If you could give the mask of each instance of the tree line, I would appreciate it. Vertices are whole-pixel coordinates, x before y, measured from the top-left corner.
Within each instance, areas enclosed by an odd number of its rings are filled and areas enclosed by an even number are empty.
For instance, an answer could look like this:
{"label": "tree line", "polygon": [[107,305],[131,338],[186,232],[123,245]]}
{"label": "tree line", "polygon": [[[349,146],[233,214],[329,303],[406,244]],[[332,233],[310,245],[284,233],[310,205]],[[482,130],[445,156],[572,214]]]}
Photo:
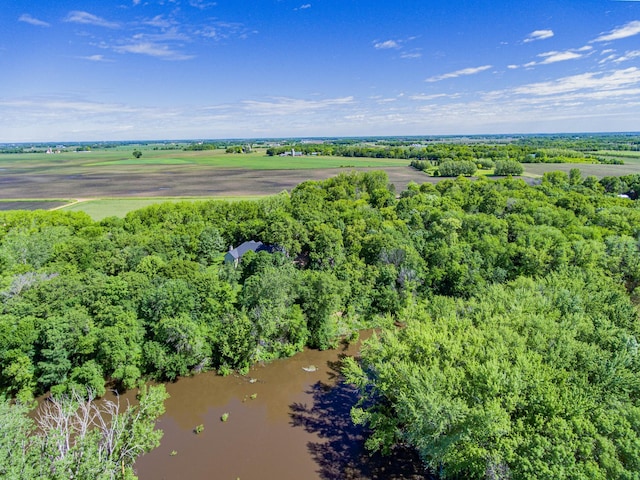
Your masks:
{"label": "tree line", "polygon": [[581,162],[590,163],[598,163],[604,160],[591,154],[568,148],[563,148],[554,144],[549,144],[542,147],[525,144],[514,143],[504,144],[483,144],[439,143],[424,145],[419,144],[405,145],[347,144],[339,144],[331,142],[322,143],[294,143],[276,147],[269,147],[266,152],[269,156],[285,154],[293,149],[306,155],[405,159],[417,161],[427,161],[437,166],[445,162],[459,162],[463,161],[477,163],[483,161],[512,161],[522,163],[577,163]]}
{"label": "tree line", "polygon": [[[411,185],[397,195],[383,172],[345,173],[324,181],[306,181],[289,192],[257,201],[204,201],[158,204],[128,214],[95,222],[83,213],[55,211],[0,211],[0,390],[23,403],[46,391],[59,395],[89,390],[100,396],[107,386],[130,389],[142,379],[168,380],[206,370],[245,372],[251,364],[294,354],[305,346],[327,348],[364,327],[384,327],[386,333],[366,346],[361,363],[347,362],[347,378],[361,389],[363,402],[352,415],[373,430],[368,446],[385,451],[400,443],[414,445],[426,464],[444,477],[537,478],[632,478],[640,465],[638,400],[640,371],[637,341],[640,330],[635,303],[640,293],[640,211],[634,201],[617,196],[620,189],[638,185],[638,176],[600,180],[573,172],[550,172],[534,187],[516,179],[486,180],[448,179],[436,184]],[[227,249],[250,239],[281,247],[277,253],[247,253],[237,267],[222,260]]]}

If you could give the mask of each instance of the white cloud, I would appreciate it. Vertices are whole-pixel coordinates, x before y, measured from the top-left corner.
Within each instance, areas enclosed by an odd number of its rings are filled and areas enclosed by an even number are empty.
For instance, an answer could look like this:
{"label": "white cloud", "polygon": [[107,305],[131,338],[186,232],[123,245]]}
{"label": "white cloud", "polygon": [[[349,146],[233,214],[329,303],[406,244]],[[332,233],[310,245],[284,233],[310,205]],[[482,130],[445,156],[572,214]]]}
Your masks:
{"label": "white cloud", "polygon": [[104,57],[104,55],[97,54],[89,56],[81,57],[80,58],[82,59],[94,62],[110,62],[113,60],[109,60]]}
{"label": "white cloud", "polygon": [[194,56],[185,54],[175,50],[165,44],[156,43],[148,41],[141,41],[143,42],[132,43],[113,47],[114,50],[119,53],[131,53],[145,55],[158,58],[165,60],[188,60],[194,58]]}
{"label": "white cloud", "polygon": [[374,48],[379,49],[395,49],[400,48],[400,46],[398,42],[394,40],[389,40],[385,41],[379,42],[374,43]]}
{"label": "white cloud", "polygon": [[311,4],[304,4],[299,7],[299,9],[306,9],[311,8]]}
{"label": "white cloud", "polygon": [[160,28],[170,28],[175,23],[163,17],[163,15],[158,15],[150,19],[143,22],[143,23],[150,26]]}
{"label": "white cloud", "polygon": [[447,79],[463,76],[473,75],[487,70],[493,67],[491,65],[485,65],[483,66],[466,68],[452,72],[436,76],[431,77],[425,80],[428,82],[435,82]]}
{"label": "white cloud", "polygon": [[209,24],[210,25],[203,26],[193,31],[194,35],[218,41],[225,40],[232,38],[247,38],[250,34],[254,34],[258,32],[248,30],[244,25],[240,23],[216,21]]}
{"label": "white cloud", "polygon": [[633,36],[640,34],[640,21],[632,21],[607,33],[601,35],[591,42],[605,42],[617,40]]}
{"label": "white cloud", "polygon": [[640,50],[636,50],[632,51],[626,51],[624,55],[619,57],[614,60],[615,63],[620,63],[626,61],[632,60],[632,59],[640,57]]}
{"label": "white cloud", "polygon": [[633,67],[623,70],[618,70],[608,73],[601,74],[595,73],[587,73],[565,77],[559,79],[554,81],[534,83],[515,88],[512,92],[519,95],[523,95],[546,96],[569,93],[584,90],[601,91],[610,91],[636,85],[640,83],[640,68]]}
{"label": "white cloud", "polygon": [[81,11],[71,11],[65,19],[65,22],[82,24],[98,26],[106,28],[113,28],[111,29],[119,28],[119,23],[111,22],[102,18],[87,12]]}
{"label": "white cloud", "polygon": [[461,95],[457,94],[449,94],[440,93],[436,94],[428,94],[430,95],[423,94],[415,95],[408,97],[412,100],[419,101],[429,101],[444,98],[457,98]]}
{"label": "white cloud", "polygon": [[[536,56],[544,60],[529,62],[521,66],[529,68],[539,65],[544,65],[581,58],[586,55],[577,52],[586,52],[594,49],[590,45],[576,49],[572,49],[560,52],[556,51],[544,52]],[[520,68],[516,65],[510,65],[506,68],[513,69]]]}
{"label": "white cloud", "polygon": [[33,17],[29,14],[22,14],[18,19],[19,21],[27,23],[34,26],[45,27],[50,27],[50,24],[46,22]]}
{"label": "white cloud", "polygon": [[529,34],[524,40],[525,43],[534,42],[532,41],[542,40],[550,38],[554,36],[554,32],[551,30],[536,30]]}
{"label": "white cloud", "polygon": [[326,109],[330,107],[341,106],[352,104],[355,99],[351,96],[346,97],[321,100],[309,100],[281,97],[275,98],[270,101],[259,101],[247,100],[242,102],[245,110],[257,115],[291,115],[310,114],[319,109]]}
{"label": "white cloud", "polygon": [[217,5],[216,2],[208,2],[204,0],[190,0],[189,3],[192,7],[197,8],[203,10]]}
{"label": "white cloud", "polygon": [[541,64],[549,64],[554,63],[581,58],[584,56],[579,53],[573,51],[569,51],[559,52],[553,51],[551,52],[545,52],[537,56],[545,59],[538,63]]}
{"label": "white cloud", "polygon": [[42,112],[49,111],[52,113],[59,112],[68,112],[85,113],[91,115],[98,115],[106,113],[131,112],[138,112],[142,110],[120,104],[113,104],[94,102],[82,100],[51,97],[38,97],[32,98],[6,100],[0,100],[0,106],[14,108],[30,108],[36,111]]}
{"label": "white cloud", "polygon": [[401,58],[406,59],[415,59],[420,58],[422,57],[422,53],[418,51],[413,51],[409,52],[404,52],[400,54]]}
{"label": "white cloud", "polygon": [[612,54],[602,59],[598,62],[601,66],[602,65],[608,62],[614,61],[618,58],[620,57],[616,56],[618,55]]}
{"label": "white cloud", "polygon": [[[621,87],[607,90],[579,90],[551,95],[533,95],[506,90],[487,95],[447,94],[439,92],[405,97],[408,101],[378,102],[382,96],[364,101],[349,97],[324,99],[276,98],[261,98],[232,104],[178,105],[171,107],[153,107],[119,103],[102,103],[80,98],[61,98],[0,99],[0,109],[9,115],[0,116],[0,130],[6,142],[114,139],[221,138],[241,137],[403,135],[533,132],[640,131],[640,84],[634,83],[630,73],[627,83],[613,79],[609,82]],[[615,71],[597,77],[612,77]]]}

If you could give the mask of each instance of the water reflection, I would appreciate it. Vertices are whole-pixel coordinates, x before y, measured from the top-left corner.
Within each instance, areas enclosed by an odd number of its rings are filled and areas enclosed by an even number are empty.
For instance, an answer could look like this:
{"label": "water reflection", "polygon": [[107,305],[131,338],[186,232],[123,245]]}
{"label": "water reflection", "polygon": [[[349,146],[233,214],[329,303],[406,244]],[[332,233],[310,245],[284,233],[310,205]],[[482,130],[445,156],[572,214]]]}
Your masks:
{"label": "water reflection", "polygon": [[358,399],[357,390],[343,381],[338,374],[339,363],[335,362],[331,367],[336,373],[333,383],[316,382],[307,393],[314,399],[311,404],[295,403],[291,405],[291,424],[295,427],[302,427],[308,432],[318,437],[318,441],[310,441],[307,445],[310,454],[319,467],[318,477],[325,480],[388,479],[425,479],[424,473],[414,453],[408,450],[397,449],[392,456],[384,457],[378,454],[371,455],[364,447],[365,433],[362,428],[353,424],[350,417],[350,410]]}
{"label": "water reflection", "polygon": [[[340,356],[357,354],[357,347],[344,348],[340,351],[323,351],[307,350],[291,358],[252,368],[248,375],[221,377],[209,372],[167,384],[167,390],[171,397],[166,403],[167,412],[158,421],[165,434],[160,447],[138,460],[136,470],[141,480],[160,479],[276,479],[280,480],[321,479],[331,480],[372,479],[423,480],[422,469],[409,452],[399,451],[390,457],[371,456],[364,450],[364,431],[352,424],[349,413],[357,398],[357,392],[342,381],[338,373]],[[194,434],[196,425],[204,425],[202,433]],[[228,421],[222,423],[221,415],[229,413]]]}

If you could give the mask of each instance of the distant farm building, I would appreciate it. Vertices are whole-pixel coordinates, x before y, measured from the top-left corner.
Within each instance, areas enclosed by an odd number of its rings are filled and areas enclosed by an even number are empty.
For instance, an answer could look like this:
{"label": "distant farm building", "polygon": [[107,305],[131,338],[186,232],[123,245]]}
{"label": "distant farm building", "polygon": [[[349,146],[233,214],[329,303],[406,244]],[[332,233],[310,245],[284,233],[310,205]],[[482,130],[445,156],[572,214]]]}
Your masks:
{"label": "distant farm building", "polygon": [[280,156],[291,156],[296,157],[303,156],[303,152],[299,151],[297,151],[293,148],[292,147],[291,151],[286,151],[280,154]]}

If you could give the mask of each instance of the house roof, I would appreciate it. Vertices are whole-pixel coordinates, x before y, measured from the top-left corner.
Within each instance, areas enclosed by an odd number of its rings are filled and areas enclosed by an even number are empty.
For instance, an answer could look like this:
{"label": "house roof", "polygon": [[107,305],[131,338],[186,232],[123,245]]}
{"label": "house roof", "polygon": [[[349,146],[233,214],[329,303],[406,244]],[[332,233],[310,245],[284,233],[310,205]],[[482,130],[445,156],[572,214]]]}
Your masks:
{"label": "house roof", "polygon": [[243,255],[248,252],[258,252],[262,250],[268,250],[262,242],[257,242],[254,240],[250,240],[239,245],[235,248],[229,251],[230,255],[237,260],[238,259],[242,258]]}

